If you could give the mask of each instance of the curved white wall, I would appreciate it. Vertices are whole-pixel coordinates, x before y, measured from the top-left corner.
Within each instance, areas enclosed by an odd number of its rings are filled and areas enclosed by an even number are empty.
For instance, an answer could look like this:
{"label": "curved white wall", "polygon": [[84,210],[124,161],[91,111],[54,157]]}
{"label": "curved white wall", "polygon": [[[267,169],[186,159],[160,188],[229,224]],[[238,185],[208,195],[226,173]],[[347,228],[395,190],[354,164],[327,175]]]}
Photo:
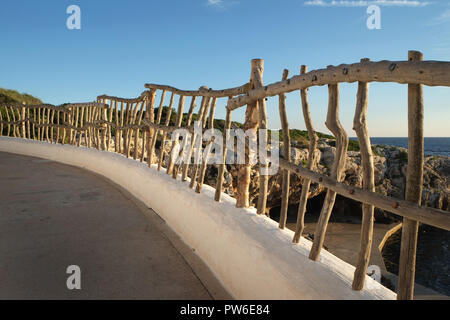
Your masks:
{"label": "curved white wall", "polygon": [[318,262],[310,261],[308,257],[311,242],[303,238],[298,246],[291,243],[293,232],[289,230],[280,230],[276,222],[264,216],[257,215],[254,209],[239,209],[235,207],[235,200],[224,193],[222,203],[214,202],[214,188],[204,185],[202,194],[198,194],[188,187],[188,183],[174,180],[163,171],[159,172],[143,163],[127,158],[122,155],[83,147],[65,146],[15,138],[0,137],[0,151],[44,158],[86,169],[102,175],[125,188],[158,213],[167,223],[204,261],[233,296],[238,299],[395,299],[395,294],[369,277],[366,280],[366,288],[360,292],[350,289],[355,268],[323,249]]}

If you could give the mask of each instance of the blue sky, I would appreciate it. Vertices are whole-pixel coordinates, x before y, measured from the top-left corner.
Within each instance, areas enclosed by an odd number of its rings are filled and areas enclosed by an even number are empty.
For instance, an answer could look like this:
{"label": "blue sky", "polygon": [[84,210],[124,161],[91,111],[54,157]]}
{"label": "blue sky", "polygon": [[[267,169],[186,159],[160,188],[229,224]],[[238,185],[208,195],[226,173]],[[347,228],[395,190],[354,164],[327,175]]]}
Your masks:
{"label": "blue sky", "polygon": [[[388,2],[381,6],[381,30],[369,30],[366,25],[368,5],[375,1],[338,1],[333,5],[326,5],[332,1],[280,0],[193,0],[175,1],[130,0],[126,1],[78,0],[2,0],[0,7],[0,87],[31,93],[52,104],[93,101],[100,93],[124,97],[137,97],[144,89],[144,83],[163,83],[186,89],[196,89],[203,85],[216,89],[238,86],[249,80],[251,58],[265,58],[264,83],[279,82],[284,68],[290,69],[290,76],[298,74],[301,64],[306,64],[310,70],[338,64],[356,62],[365,57],[374,60],[406,60],[408,49],[423,51],[426,60],[450,60],[450,1],[410,1],[400,0],[403,4]],[[369,111],[369,129],[372,136],[407,136],[407,89],[405,85],[371,84]],[[450,136],[450,88],[431,88],[425,87],[425,136]],[[310,89],[311,114],[317,131],[328,132],[324,124],[327,106],[327,87],[319,87]],[[351,137],[355,135],[351,129],[356,98],[356,84],[342,84],[341,89],[341,121]],[[287,94],[288,115],[291,127],[304,129],[298,92]],[[66,7],[74,4],[81,8],[81,30],[68,30]],[[269,128],[280,128],[276,97],[268,100]],[[224,101],[220,101],[217,113],[217,118],[224,118]],[[233,114],[233,120],[243,120],[244,109]]]}

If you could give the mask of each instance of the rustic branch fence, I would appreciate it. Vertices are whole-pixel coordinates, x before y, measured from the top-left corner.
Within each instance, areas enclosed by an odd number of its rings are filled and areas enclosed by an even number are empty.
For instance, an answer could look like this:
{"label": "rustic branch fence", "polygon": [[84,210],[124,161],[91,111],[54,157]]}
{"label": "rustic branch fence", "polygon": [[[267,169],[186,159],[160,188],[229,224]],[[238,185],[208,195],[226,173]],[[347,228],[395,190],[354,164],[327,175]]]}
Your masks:
{"label": "rustic branch fence", "polygon": [[[214,127],[215,108],[219,99],[227,99],[226,116],[224,131],[228,138],[232,123],[232,111],[247,105],[243,129],[267,129],[266,97],[279,96],[279,109],[284,145],[284,156],[279,163],[283,171],[282,200],[279,228],[285,228],[289,198],[289,178],[291,173],[303,178],[302,188],[293,243],[298,243],[303,233],[306,207],[311,182],[320,184],[328,189],[316,229],[309,259],[317,260],[324,243],[328,223],[337,194],[363,203],[360,250],[353,281],[353,290],[362,290],[371,252],[375,207],[397,214],[404,218],[400,259],[398,299],[413,299],[416,249],[419,222],[450,231],[450,216],[448,212],[420,205],[424,157],[423,138],[423,98],[422,85],[450,87],[450,62],[424,61],[421,52],[409,51],[408,61],[394,62],[390,61],[372,62],[368,59],[362,59],[360,63],[336,66],[307,72],[307,66],[301,66],[300,75],[289,78],[287,69],[283,72],[282,81],[264,86],[263,81],[264,61],[259,59],[252,60],[250,81],[239,87],[223,90],[214,90],[203,87],[194,91],[186,91],[165,85],[145,84],[146,89],[137,99],[126,99],[104,95],[98,97],[96,103],[73,104],[60,107],[45,105],[34,106],[18,105],[7,105],[0,107],[0,134],[10,136],[43,141],[89,147],[121,153],[136,160],[146,161],[150,167],[156,160],[158,171],[165,165],[167,174],[186,182],[190,174],[190,187],[201,193],[211,149],[211,142],[202,145],[198,134],[192,134],[187,161],[175,163],[170,156],[178,143],[178,138],[168,140],[168,134],[184,127],[193,132],[193,120],[200,121],[203,129]],[[373,156],[367,122],[369,82],[389,82],[408,84],[408,131],[409,145],[406,195],[405,200],[385,196],[375,193]],[[339,83],[358,82],[356,110],[353,124],[360,145],[364,185],[360,188],[342,183],[342,176],[349,139],[339,120]],[[311,117],[308,96],[308,87],[328,85],[329,101],[326,124],[336,139],[336,153],[330,176],[314,172],[318,140]],[[305,167],[293,163],[290,159],[290,147],[289,128],[286,112],[285,93],[300,91],[301,109],[309,137],[309,156]],[[236,207],[248,207],[251,166],[246,145],[245,164],[239,165]],[[266,210],[268,175],[261,175],[259,195],[256,209],[258,214],[264,214]],[[218,167],[215,201],[220,201],[223,188],[227,145],[223,144],[223,162]],[[175,122],[171,123],[172,111],[177,97],[178,104]],[[204,154],[202,159],[191,166],[191,158]],[[169,106],[163,115],[165,99],[170,92]],[[190,98],[188,113],[184,114],[186,98]],[[157,95],[160,99],[157,113],[155,118],[155,106]],[[155,159],[155,151],[159,140],[159,158]],[[197,144],[204,152],[193,152]],[[196,101],[200,101],[196,115]]]}

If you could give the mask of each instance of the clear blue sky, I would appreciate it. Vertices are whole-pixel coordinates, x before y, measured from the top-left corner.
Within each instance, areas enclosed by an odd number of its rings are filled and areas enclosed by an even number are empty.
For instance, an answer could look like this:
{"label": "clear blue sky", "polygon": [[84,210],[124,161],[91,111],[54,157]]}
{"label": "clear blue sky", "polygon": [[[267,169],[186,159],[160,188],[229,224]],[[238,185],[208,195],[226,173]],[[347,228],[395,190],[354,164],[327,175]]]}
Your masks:
{"label": "clear blue sky", "polygon": [[[217,89],[238,86],[248,81],[251,58],[265,58],[264,83],[279,81],[284,68],[289,69],[291,76],[299,73],[300,64],[306,64],[311,69],[358,61],[365,56],[374,60],[405,60],[410,49],[423,51],[426,60],[450,60],[450,1],[410,1],[422,5],[381,6],[381,30],[369,30],[366,26],[367,6],[329,6],[305,4],[307,0],[157,0],[131,0],[125,1],[79,0],[1,0],[0,13],[0,87],[14,89],[32,94],[49,103],[93,101],[97,95],[106,94],[124,97],[136,97],[144,90],[143,83],[159,83],[168,84],[184,89],[196,89],[202,85]],[[407,89],[405,85],[372,84],[370,93],[369,128],[372,136],[407,136]],[[425,88],[425,136],[450,136],[450,88]],[[357,84],[343,84],[341,95],[341,120],[350,136],[354,136],[352,124]],[[317,130],[328,132],[324,124],[327,105],[327,87],[310,89],[312,115]],[[291,127],[304,129],[300,106],[299,93],[288,94],[288,114]],[[68,30],[66,8],[73,3],[81,8],[81,30]],[[279,128],[277,97],[268,102],[269,127]],[[217,116],[223,119],[225,114],[221,100]],[[233,116],[233,120],[243,120],[243,109]]]}

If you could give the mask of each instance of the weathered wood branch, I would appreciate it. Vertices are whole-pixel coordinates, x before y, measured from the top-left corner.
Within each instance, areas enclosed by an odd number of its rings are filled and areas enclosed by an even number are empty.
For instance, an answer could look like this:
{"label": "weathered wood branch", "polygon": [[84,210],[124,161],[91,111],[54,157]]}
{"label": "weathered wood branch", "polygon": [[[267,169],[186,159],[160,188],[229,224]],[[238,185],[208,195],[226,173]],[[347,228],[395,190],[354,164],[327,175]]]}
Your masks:
{"label": "weathered wood branch", "polygon": [[[327,116],[326,125],[336,138],[336,152],[331,172],[331,176],[339,182],[342,181],[342,173],[345,166],[347,147],[348,149],[348,137],[339,120],[339,87],[338,83],[333,85],[329,85],[329,104]],[[329,219],[335,202],[336,192],[328,189],[324,202],[317,224],[312,247],[310,253],[310,259],[316,261],[318,258],[324,242]]]}
{"label": "weathered wood branch", "polygon": [[[406,181],[405,199],[420,205],[423,185],[424,144],[424,133],[423,128],[424,114],[423,91],[422,85],[418,84],[408,84],[408,163]],[[406,218],[403,221],[399,268],[398,291],[397,299],[402,300],[412,300],[414,297],[415,274],[417,243],[419,222]],[[410,51],[407,58],[411,61],[420,61],[424,59],[422,53],[415,51]]]}
{"label": "weathered wood branch", "polygon": [[247,92],[250,88],[248,83],[238,87],[221,90],[215,90],[206,87],[202,87],[198,90],[181,90],[172,86],[156,84],[145,84],[145,87],[149,89],[156,89],[165,90],[179,95],[186,96],[195,96],[214,97],[219,98],[239,95]]}
{"label": "weathered wood branch", "polygon": [[103,95],[97,97],[97,99],[109,100],[118,102],[127,103],[133,103],[142,102],[145,98],[146,92],[148,91],[144,91],[139,97],[135,98],[122,98],[113,96]]}
{"label": "weathered wood branch", "polygon": [[[210,141],[206,147],[204,153],[201,166],[196,188],[196,193],[201,193],[202,188],[206,172],[207,166],[211,152],[212,147],[213,145],[213,141]],[[208,124],[208,129],[212,130],[214,126],[214,118],[217,99],[214,96],[211,106]]]}
{"label": "weathered wood branch", "polygon": [[[369,83],[359,82],[358,87],[356,109],[354,119],[354,128],[359,142],[363,175],[363,189],[370,191],[375,192],[375,185],[374,170],[373,155],[371,147],[370,136],[367,124],[367,118],[369,87]],[[352,286],[353,290],[363,290],[366,274],[370,259],[373,238],[374,216],[374,205],[362,204],[362,211],[361,236],[360,245],[360,249],[357,262]]]}
{"label": "weathered wood branch", "polygon": [[[285,94],[279,94],[279,112],[282,129],[283,139],[283,156],[287,161],[291,161],[291,147],[290,134],[287,114],[286,109],[286,98]],[[289,203],[290,174],[289,170],[283,170],[282,175],[282,183],[281,187],[282,191],[281,200],[281,205],[279,223],[279,228],[284,229],[286,225],[288,207]],[[289,74],[289,70],[285,69],[282,76],[282,80],[286,80]]]}
{"label": "weathered wood branch", "polygon": [[227,107],[233,110],[248,104],[256,100],[264,98],[268,96],[273,96],[311,87],[345,82],[349,83],[356,82],[394,82],[404,84],[421,84],[431,86],[450,86],[450,62],[432,61],[381,61],[379,62],[366,62],[351,64],[342,64],[338,66],[315,70],[303,75],[295,76],[289,79],[269,85],[264,87],[251,90],[245,95],[238,96],[230,100]]}
{"label": "weathered wood branch", "polygon": [[284,159],[280,159],[280,168],[289,170],[299,176],[320,184],[332,191],[337,193],[347,198],[374,206],[381,209],[415,221],[419,221],[426,224],[450,231],[450,216],[447,211],[437,209],[428,207],[420,206],[416,203],[391,197],[386,196],[356,187],[337,181],[333,178],[310,170],[301,166],[290,163]]}
{"label": "weathered wood branch", "polygon": [[[222,164],[219,165],[218,176],[216,187],[215,196],[215,201],[220,201],[222,193],[224,176],[225,169],[227,156],[227,146],[224,142],[223,147],[223,159]],[[227,109],[226,112],[226,118],[224,130],[225,136],[225,142],[229,140],[231,124],[232,111]],[[233,97],[229,97],[230,100]]]}
{"label": "weathered wood branch", "polygon": [[[302,112],[306,128],[307,128],[309,140],[309,150],[307,166],[308,170],[313,170],[315,166],[316,162],[316,150],[318,142],[318,137],[314,129],[314,128],[310,113],[310,108],[308,96],[308,89],[303,89],[299,91],[302,104]],[[293,243],[299,243],[301,237],[305,226],[304,220],[309,193],[311,181],[305,178],[302,184],[302,190],[298,209],[297,220],[294,237],[293,238]],[[300,70],[300,74],[306,74],[307,70],[307,66],[302,65]]]}
{"label": "weathered wood branch", "polygon": [[[249,191],[251,171],[251,165],[249,159],[249,148],[247,143],[245,143],[245,164],[239,165],[238,176],[238,188],[236,198],[236,207],[249,207]],[[252,129],[256,131],[258,128],[260,120],[260,115],[258,109],[258,100],[254,100],[249,102],[246,109],[245,118],[243,129],[245,131]],[[250,85],[252,89],[256,88],[258,83],[256,79],[260,77],[262,82],[262,76],[264,64],[264,60],[260,59],[253,59],[251,62],[251,70]]]}

